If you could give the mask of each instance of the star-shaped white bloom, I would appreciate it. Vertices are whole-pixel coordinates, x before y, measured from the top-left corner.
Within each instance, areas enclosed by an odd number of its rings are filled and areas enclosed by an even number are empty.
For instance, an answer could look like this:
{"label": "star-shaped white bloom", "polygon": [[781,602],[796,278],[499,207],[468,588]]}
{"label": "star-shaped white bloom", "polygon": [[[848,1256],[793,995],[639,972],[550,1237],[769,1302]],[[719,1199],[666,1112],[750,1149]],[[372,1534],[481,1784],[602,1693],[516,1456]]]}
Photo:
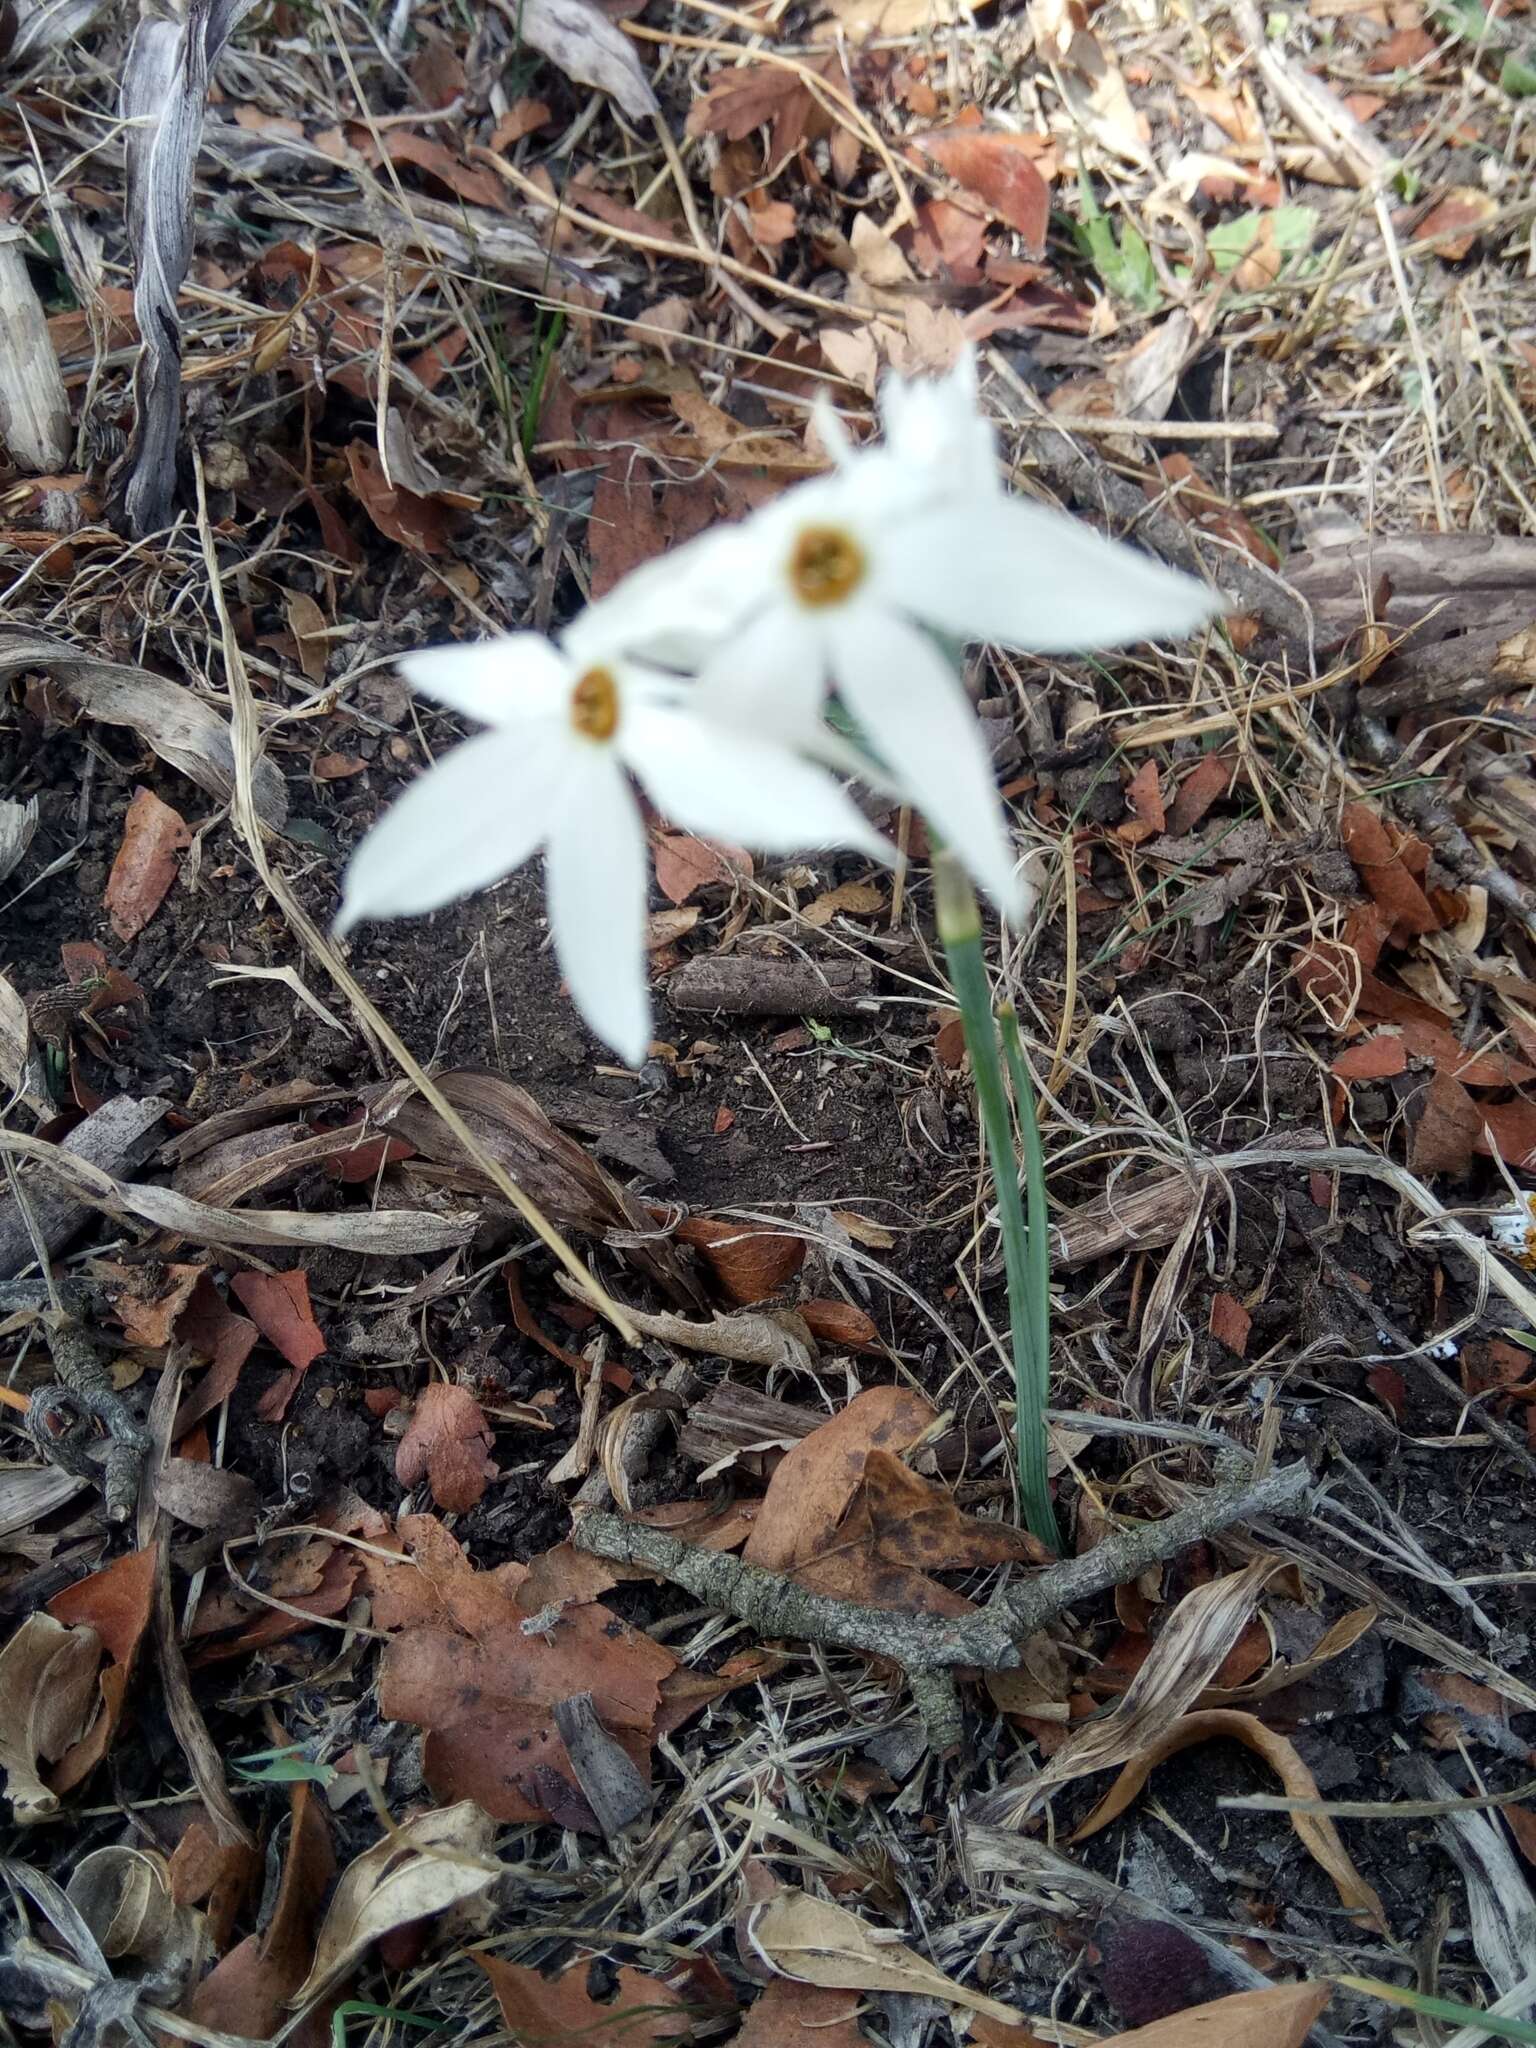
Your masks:
{"label": "star-shaped white bloom", "polygon": [[648,872],[645,827],[629,778],[637,778],[664,816],[689,831],[780,853],[836,845],[888,859],[889,848],[833,779],[775,736],[751,732],[723,710],[712,712],[692,686],[616,655],[591,611],[557,645],[534,632],[429,650],[400,660],[405,677],[424,693],[490,727],[449,752],[403,794],[362,840],[346,873],[339,930],[369,918],[423,913],[499,880],[543,846],[549,915],[556,951],[573,999],[595,1032],[633,1067],[644,1059],[651,1036],[645,955]]}
{"label": "star-shaped white bloom", "polygon": [[718,528],[643,570],[604,601],[632,645],[655,646],[675,621],[714,647],[699,682],[703,701],[813,752],[824,751],[823,700],[829,683],[836,688],[870,748],[1000,906],[1016,915],[1024,906],[983,736],[951,661],[936,643],[985,641],[1044,653],[1107,647],[1190,632],[1222,608],[1212,591],[1065,515],[1011,496],[998,479],[991,431],[978,407],[974,363],[967,357],[947,377],[914,383],[888,382],[883,397],[885,445],[853,450],[829,410],[820,424],[836,463],[833,473],[793,489],[739,525]]}

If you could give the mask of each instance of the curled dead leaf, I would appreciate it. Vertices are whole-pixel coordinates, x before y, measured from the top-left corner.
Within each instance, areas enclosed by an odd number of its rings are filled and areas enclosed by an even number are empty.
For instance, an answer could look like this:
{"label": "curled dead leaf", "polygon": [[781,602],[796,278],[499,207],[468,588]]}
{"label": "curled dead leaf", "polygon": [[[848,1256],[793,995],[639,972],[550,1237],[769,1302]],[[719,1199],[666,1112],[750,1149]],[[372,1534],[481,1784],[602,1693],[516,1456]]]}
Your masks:
{"label": "curled dead leaf", "polygon": [[[1159,1731],[1124,1768],[1114,1785],[1075,1832],[1073,1841],[1083,1840],[1102,1829],[1132,1803],[1159,1762],[1205,1740],[1224,1738],[1240,1741],[1272,1767],[1290,1797],[1313,1802],[1320,1797],[1316,1781],[1291,1743],[1252,1715],[1237,1710],[1216,1708],[1192,1712]],[[1314,1859],[1331,1879],[1346,1910],[1359,1915],[1376,1933],[1391,1938],[1380,1896],[1355,1867],[1331,1817],[1299,1810],[1291,1815],[1295,1831]]]}
{"label": "curled dead leaf", "polygon": [[744,1307],[766,1300],[784,1287],[803,1265],[807,1250],[804,1239],[764,1224],[728,1222],[708,1217],[688,1217],[678,1225],[676,1235],[697,1250],[726,1299]]}
{"label": "curled dead leaf", "polygon": [[25,1826],[47,1821],[59,1810],[59,1797],[40,1778],[40,1765],[57,1761],[82,1737],[97,1706],[97,1673],[102,1651],[101,1639],[89,1627],[67,1628],[48,1614],[30,1613],[0,1652],[0,1762],[15,1823]]}
{"label": "curled dead leaf", "polygon": [[490,1855],[495,1825],[472,1800],[418,1815],[351,1862],[340,1877],[318,1934],[313,1967],[291,2001],[295,2006],[315,2003],[342,1984],[378,1940],[400,1927],[441,1912],[485,1890],[501,1875],[501,1867]]}
{"label": "curled dead leaf", "polygon": [[870,1927],[848,1910],[786,1885],[747,1912],[745,1925],[748,1945],[773,1974],[826,1988],[896,1992],[931,1998],[981,2014],[1010,2025],[1022,2020],[1017,2011],[950,1977],[902,1943]]}

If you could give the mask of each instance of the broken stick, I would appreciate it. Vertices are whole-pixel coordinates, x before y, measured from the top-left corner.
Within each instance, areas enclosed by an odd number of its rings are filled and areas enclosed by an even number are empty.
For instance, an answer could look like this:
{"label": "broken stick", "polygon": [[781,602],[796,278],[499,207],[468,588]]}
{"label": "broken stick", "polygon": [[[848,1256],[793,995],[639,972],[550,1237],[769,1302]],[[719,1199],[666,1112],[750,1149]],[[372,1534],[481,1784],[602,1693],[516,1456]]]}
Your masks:
{"label": "broken stick", "polygon": [[1220,1486],[1160,1521],[1122,1526],[1081,1557],[1062,1561],[1009,1588],[992,1606],[953,1620],[878,1608],[818,1593],[781,1574],[679,1540],[665,1530],[630,1522],[613,1513],[591,1512],[576,1521],[572,1539],[579,1550],[653,1571],[705,1602],[745,1621],[763,1636],[806,1640],[887,1657],[904,1668],[937,1749],[944,1753],[958,1740],[958,1706],[947,1674],[959,1666],[1002,1671],[1020,1665],[1019,1643],[1071,1605],[1133,1578],[1193,1543],[1241,1522],[1283,1511],[1301,1501],[1311,1481],[1307,1466],[1299,1461],[1251,1483]]}

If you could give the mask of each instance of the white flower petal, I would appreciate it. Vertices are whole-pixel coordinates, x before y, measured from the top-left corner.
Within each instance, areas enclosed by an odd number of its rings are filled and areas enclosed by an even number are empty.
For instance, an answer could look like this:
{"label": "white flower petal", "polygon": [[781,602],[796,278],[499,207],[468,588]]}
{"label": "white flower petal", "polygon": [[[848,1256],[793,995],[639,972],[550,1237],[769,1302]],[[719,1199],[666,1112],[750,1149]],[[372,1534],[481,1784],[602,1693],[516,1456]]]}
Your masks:
{"label": "white flower petal", "polygon": [[907,798],[926,815],[978,883],[1008,915],[1019,917],[1029,895],[1015,868],[993,772],[980,727],[957,674],[923,633],[871,604],[838,616],[832,628],[834,682],[876,749],[900,779]]}
{"label": "white flower petal", "polygon": [[856,452],[848,431],[838,414],[829,393],[823,388],[817,392],[812,408],[812,420],[824,451],[836,469],[844,467],[851,462]]}
{"label": "white flower petal", "polygon": [[553,725],[529,731],[483,733],[450,750],[395,801],[358,845],[346,872],[337,930],[346,930],[363,919],[420,914],[500,880],[538,848],[559,805],[561,786],[575,740]]}
{"label": "white flower petal", "polygon": [[698,715],[722,724],[746,727],[788,746],[809,745],[821,727],[826,684],[825,642],[809,614],[785,597],[772,605],[714,655],[695,686]]}
{"label": "white flower petal", "polygon": [[562,634],[562,646],[579,667],[628,656],[686,669],[699,666],[763,602],[770,585],[771,536],[755,521],[715,527],[675,550],[641,565],[587,610]]}
{"label": "white flower petal", "polygon": [[572,680],[567,662],[549,639],[539,633],[521,632],[481,642],[449,644],[400,657],[398,666],[412,686],[462,714],[489,724],[509,724],[552,715],[563,702]]}
{"label": "white flower petal", "polygon": [[831,776],[764,734],[715,724],[688,711],[639,710],[628,720],[624,750],[629,764],[667,819],[689,831],[737,842],[771,853],[788,853],[826,847],[851,847],[887,861],[893,852]]}
{"label": "white flower petal", "polygon": [[550,832],[545,858],[548,907],[557,955],[572,998],[593,1031],[631,1067],[638,1067],[646,1057],[652,1033],[644,946],[648,871],[644,831],[637,803],[613,750],[593,746],[562,793],[561,816]]}
{"label": "white flower petal", "polygon": [[954,635],[1045,653],[1116,647],[1142,640],[1184,636],[1221,611],[1222,600],[1206,586],[1098,533],[1066,515],[1001,494],[950,505],[891,526],[875,566],[880,599]]}
{"label": "white flower petal", "polygon": [[975,352],[967,347],[946,376],[910,381],[892,373],[881,387],[880,407],[887,449],[901,463],[927,467],[945,474],[952,488],[1000,490],[993,431],[979,408]]}

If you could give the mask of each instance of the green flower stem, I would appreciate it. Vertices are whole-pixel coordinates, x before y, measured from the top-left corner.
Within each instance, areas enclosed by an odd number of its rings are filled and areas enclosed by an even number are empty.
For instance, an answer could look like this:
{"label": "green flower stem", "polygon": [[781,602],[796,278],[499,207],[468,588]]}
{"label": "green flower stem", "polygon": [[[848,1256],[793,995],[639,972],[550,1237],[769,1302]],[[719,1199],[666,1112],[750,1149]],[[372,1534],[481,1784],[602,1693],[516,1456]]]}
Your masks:
{"label": "green flower stem", "polygon": [[[1061,1547],[1047,1480],[1046,1388],[1048,1376],[1048,1295],[1041,1286],[1038,1305],[1032,1300],[1030,1244],[1020,1192],[1014,1138],[988,978],[983,957],[980,913],[970,881],[950,852],[939,845],[930,827],[937,926],[961,1014],[993,1176],[1004,1250],[1016,1392],[1017,1456],[1025,1520],[1031,1532],[1060,1555]],[[1045,1234],[1042,1179],[1038,1237],[1048,1267],[1049,1249]]]}
{"label": "green flower stem", "polygon": [[1042,1415],[1049,1401],[1050,1357],[1050,1246],[1043,1149],[1040,1137],[1033,1080],[1024,1056],[1017,1016],[1011,1002],[999,1006],[998,1016],[1024,1162],[1027,1227],[1027,1285],[1033,1337],[1033,1352],[1038,1378],[1038,1400]]}

